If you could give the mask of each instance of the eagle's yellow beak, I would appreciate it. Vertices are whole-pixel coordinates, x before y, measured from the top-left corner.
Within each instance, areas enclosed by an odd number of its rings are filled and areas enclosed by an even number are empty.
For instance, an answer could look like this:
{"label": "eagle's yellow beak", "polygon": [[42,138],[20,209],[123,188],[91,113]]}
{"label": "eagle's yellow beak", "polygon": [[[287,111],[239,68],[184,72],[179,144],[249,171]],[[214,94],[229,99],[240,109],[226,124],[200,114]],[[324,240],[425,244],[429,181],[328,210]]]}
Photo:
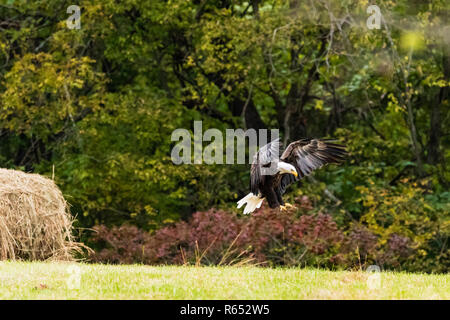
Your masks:
{"label": "eagle's yellow beak", "polygon": [[296,177],[298,177],[298,173],[294,170],[293,172],[292,170],[292,174]]}

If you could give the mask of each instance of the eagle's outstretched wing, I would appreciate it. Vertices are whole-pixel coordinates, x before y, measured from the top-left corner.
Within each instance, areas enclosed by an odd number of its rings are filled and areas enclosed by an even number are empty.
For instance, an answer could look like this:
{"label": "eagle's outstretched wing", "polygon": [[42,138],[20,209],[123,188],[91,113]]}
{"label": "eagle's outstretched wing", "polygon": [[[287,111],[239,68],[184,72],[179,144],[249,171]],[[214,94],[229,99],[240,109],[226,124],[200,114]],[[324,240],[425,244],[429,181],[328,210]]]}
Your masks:
{"label": "eagle's outstretched wing", "polygon": [[282,195],[284,193],[288,185],[308,175],[313,171],[320,168],[326,164],[331,163],[340,163],[344,161],[347,153],[345,146],[334,143],[336,140],[326,139],[303,139],[291,143],[281,155],[280,160],[291,164],[296,168],[298,174],[297,178],[290,174],[287,174],[282,177],[279,187]]}
{"label": "eagle's outstretched wing", "polygon": [[269,166],[272,161],[279,159],[279,153],[280,143],[279,139],[275,139],[269,143],[259,149],[257,153],[254,155],[251,167],[250,178],[250,187],[251,191],[254,195],[258,195],[258,187],[262,181],[262,167]]}

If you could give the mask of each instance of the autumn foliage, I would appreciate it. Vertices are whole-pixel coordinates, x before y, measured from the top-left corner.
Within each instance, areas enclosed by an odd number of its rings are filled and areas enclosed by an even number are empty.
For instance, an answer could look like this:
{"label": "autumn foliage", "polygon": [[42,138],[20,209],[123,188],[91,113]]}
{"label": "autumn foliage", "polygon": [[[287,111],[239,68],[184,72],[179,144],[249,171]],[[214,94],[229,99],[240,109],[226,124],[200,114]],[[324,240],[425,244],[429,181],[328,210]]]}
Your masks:
{"label": "autumn foliage", "polygon": [[313,213],[307,196],[297,199],[296,208],[281,213],[276,209],[271,209],[265,206],[250,216],[239,216],[234,213],[215,209],[195,213],[189,221],[182,221],[162,228],[151,234],[130,225],[108,228],[102,225],[95,227],[93,247],[97,247],[96,253],[90,257],[93,262],[118,263],[140,263],[157,265],[165,264],[229,265],[255,264],[259,265],[310,266],[320,266],[330,268],[364,268],[374,263],[388,269],[404,268],[416,262],[421,261],[414,243],[410,238],[393,233],[385,244],[378,236],[363,225],[356,224],[347,230],[338,226],[332,215],[324,213]]}

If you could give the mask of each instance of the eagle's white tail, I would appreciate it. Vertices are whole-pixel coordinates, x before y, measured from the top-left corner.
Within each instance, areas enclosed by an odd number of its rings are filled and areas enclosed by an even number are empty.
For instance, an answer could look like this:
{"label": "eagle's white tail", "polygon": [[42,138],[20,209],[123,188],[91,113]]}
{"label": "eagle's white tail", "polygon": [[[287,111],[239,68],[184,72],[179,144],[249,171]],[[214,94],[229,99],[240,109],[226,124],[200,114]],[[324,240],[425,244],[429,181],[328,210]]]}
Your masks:
{"label": "eagle's white tail", "polygon": [[246,214],[252,213],[256,208],[260,208],[262,203],[264,199],[257,196],[252,193],[250,193],[236,203],[238,204],[237,208],[243,207],[241,206],[245,204],[246,204],[246,206],[243,213]]}

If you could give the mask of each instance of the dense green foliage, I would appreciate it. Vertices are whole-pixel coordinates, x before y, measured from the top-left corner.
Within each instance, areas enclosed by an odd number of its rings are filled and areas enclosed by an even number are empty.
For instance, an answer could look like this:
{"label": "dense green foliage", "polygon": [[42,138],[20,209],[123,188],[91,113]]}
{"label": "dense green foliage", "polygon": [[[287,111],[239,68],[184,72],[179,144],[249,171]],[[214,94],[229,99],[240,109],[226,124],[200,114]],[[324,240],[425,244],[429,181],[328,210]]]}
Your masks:
{"label": "dense green foliage", "polygon": [[[348,145],[351,157],[345,165],[319,171],[289,193],[290,197],[307,194],[313,202],[314,212],[324,211],[331,214],[342,230],[350,230],[362,224],[378,237],[380,244],[386,243],[395,234],[410,239],[417,255],[424,261],[412,269],[427,271],[444,270],[449,264],[450,142],[450,58],[449,1],[412,1],[402,0],[378,2],[383,16],[380,30],[366,27],[368,1],[362,0],[304,2],[296,0],[212,0],[38,1],[2,0],[0,8],[0,166],[53,175],[70,203],[81,227],[91,227],[97,224],[118,225],[126,222],[151,231],[211,207],[233,208],[236,200],[248,192],[248,165],[174,165],[170,158],[172,131],[177,128],[193,130],[193,120],[203,120],[203,128],[256,128],[279,128],[284,143],[303,137],[336,137]],[[77,3],[81,9],[81,29],[71,29],[66,26],[67,6]]]}

